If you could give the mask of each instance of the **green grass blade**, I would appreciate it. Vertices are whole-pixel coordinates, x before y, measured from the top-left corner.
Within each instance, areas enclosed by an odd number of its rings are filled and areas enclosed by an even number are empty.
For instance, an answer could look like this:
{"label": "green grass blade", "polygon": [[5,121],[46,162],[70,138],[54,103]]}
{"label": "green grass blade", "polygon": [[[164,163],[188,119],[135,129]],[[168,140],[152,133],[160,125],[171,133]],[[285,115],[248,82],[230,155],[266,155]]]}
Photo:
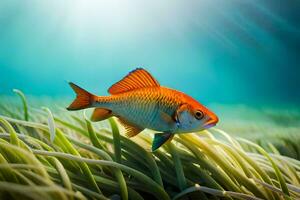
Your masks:
{"label": "green grass blade", "polygon": [[48,116],[49,134],[50,132],[50,141],[53,142],[55,138],[56,134],[56,128],[54,120],[52,113],[49,108],[45,107],[43,107],[43,111],[44,110],[47,112]]}
{"label": "green grass blade", "polygon": [[100,149],[105,149],[104,147],[100,142],[97,136],[91,123],[90,120],[87,119],[85,115],[85,117],[86,125],[90,138],[91,141],[94,146]]}
{"label": "green grass blade", "polygon": [[119,130],[115,121],[113,118],[110,118],[108,119],[111,126],[112,131],[113,135],[114,148],[115,158],[116,162],[121,163],[121,148],[120,135]]}
{"label": "green grass blade", "polygon": [[278,180],[281,186],[281,188],[283,192],[286,196],[285,198],[287,199],[291,199],[288,197],[290,196],[288,188],[284,179],[281,172],[280,171],[278,167],[273,160],[269,154],[262,148],[258,145],[254,143],[244,139],[240,138],[239,140],[244,142],[250,145],[255,147],[258,151],[268,159],[272,165],[273,169],[274,169]]}
{"label": "green grass blade", "polygon": [[108,166],[121,169],[122,170],[132,175],[142,182],[148,190],[153,190],[153,195],[157,196],[159,200],[160,199],[165,200],[169,200],[169,198],[168,194],[164,191],[162,187],[161,187],[155,182],[150,178],[138,171],[129,167],[115,162],[102,160],[96,160],[84,158],[81,157],[59,152],[52,152],[37,150],[33,150],[34,153],[40,155],[52,156],[66,158],[76,161],[81,162],[97,165]]}
{"label": "green grass blade", "polygon": [[186,180],[184,174],[183,167],[182,169],[182,164],[180,160],[180,158],[177,152],[175,145],[170,142],[167,144],[170,150],[170,152],[172,156],[175,168],[178,184],[180,190],[184,190],[187,186]]}
{"label": "green grass blade", "polygon": [[[65,146],[71,154],[78,156],[80,156],[80,154],[78,152],[68,140],[61,131],[60,129],[56,129],[56,135],[58,136],[54,139],[59,139]],[[101,194],[103,194],[102,193],[93,177],[93,176],[87,164],[85,163],[80,163],[80,166],[83,172],[87,177],[89,180],[92,187],[96,189],[95,190]]]}
{"label": "green grass blade", "polygon": [[17,134],[14,129],[11,125],[11,124],[1,117],[0,118],[0,124],[4,124],[3,125],[7,130],[10,134],[10,142],[15,145],[17,146],[21,145],[19,143],[19,140]]}
{"label": "green grass blade", "polygon": [[17,89],[14,89],[13,92],[14,92],[21,98],[23,106],[24,116],[24,120],[27,121],[29,120],[28,106],[26,97],[25,96],[23,92]]}
{"label": "green grass blade", "polygon": [[210,188],[203,186],[195,185],[195,186],[188,188],[175,196],[172,200],[175,200],[180,199],[188,194],[198,191],[201,191],[210,194],[214,196],[225,197],[230,197],[245,200],[263,200],[263,199],[255,197],[255,196],[245,194],[236,192],[226,191],[218,190]]}

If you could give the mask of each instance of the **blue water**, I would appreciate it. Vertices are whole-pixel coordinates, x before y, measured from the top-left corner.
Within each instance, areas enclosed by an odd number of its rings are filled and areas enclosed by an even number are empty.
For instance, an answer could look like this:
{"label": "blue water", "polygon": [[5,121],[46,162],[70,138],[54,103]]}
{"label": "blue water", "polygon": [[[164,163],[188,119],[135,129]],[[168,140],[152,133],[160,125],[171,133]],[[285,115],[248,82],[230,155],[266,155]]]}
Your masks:
{"label": "blue water", "polygon": [[100,1],[66,0],[62,1],[44,0],[0,0],[0,94],[10,95],[13,88],[18,88],[31,95],[68,96],[73,94],[66,81],[73,81],[90,91],[100,95],[105,95],[109,86],[137,67],[143,67],[151,72],[161,84],[186,92],[204,103],[216,102],[225,103],[300,103],[300,60],[300,2],[292,0],[242,0],[156,1],[118,1],[114,0]]}

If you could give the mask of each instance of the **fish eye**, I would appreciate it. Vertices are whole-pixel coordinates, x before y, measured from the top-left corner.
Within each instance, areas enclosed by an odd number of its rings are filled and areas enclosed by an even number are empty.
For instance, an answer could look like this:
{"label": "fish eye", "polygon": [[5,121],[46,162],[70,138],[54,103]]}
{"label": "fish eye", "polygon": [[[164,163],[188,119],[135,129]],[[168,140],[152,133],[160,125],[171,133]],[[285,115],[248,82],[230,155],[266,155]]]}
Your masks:
{"label": "fish eye", "polygon": [[195,112],[195,118],[199,120],[200,120],[204,117],[204,113],[202,111],[198,110]]}

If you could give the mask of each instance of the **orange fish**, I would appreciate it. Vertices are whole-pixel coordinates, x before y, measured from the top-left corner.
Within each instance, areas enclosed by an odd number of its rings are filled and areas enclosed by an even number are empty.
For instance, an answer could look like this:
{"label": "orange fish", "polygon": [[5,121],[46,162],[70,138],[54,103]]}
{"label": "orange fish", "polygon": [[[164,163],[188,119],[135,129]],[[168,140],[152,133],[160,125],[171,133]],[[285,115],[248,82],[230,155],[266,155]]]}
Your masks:
{"label": "orange fish", "polygon": [[129,138],[135,136],[146,128],[161,132],[155,134],[152,146],[152,151],[157,149],[166,142],[171,140],[175,134],[204,130],[213,126],[218,122],[218,117],[211,111],[202,105],[197,101],[191,97],[179,91],[160,86],[157,80],[154,79],[149,72],[141,68],[137,68],[126,76],[121,80],[113,85],[108,90],[111,96],[96,96],[88,92],[71,82],[70,85],[77,95],[76,99],[72,103],[67,109],[70,110],[77,110],[95,107],[94,111],[91,118],[92,121],[100,121],[113,116],[117,117],[126,130],[126,134]]}

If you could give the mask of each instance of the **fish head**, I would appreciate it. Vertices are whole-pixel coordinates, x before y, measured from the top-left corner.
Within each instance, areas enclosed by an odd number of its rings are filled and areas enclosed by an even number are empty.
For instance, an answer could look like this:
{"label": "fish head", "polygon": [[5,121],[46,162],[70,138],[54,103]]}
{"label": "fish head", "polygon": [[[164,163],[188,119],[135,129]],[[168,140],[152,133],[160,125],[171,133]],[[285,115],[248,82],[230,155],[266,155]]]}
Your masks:
{"label": "fish head", "polygon": [[181,132],[188,132],[199,131],[210,128],[214,126],[218,123],[219,120],[216,114],[215,114],[207,108],[198,102],[194,100],[182,106],[179,109],[177,113],[178,123],[178,131]]}

